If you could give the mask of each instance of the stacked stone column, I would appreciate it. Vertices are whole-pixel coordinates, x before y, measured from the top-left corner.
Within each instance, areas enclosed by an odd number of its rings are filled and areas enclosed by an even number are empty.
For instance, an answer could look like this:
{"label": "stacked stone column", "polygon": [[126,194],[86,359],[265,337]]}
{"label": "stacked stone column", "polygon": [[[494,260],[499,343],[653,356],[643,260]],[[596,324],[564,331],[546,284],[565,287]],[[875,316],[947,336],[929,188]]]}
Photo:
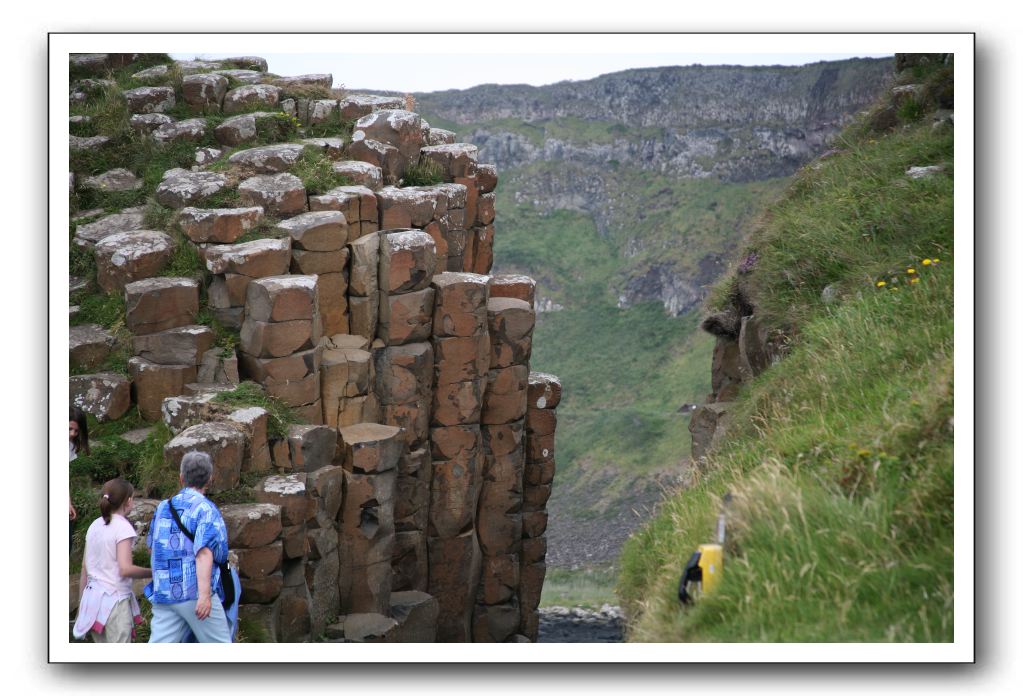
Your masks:
{"label": "stacked stone column", "polygon": [[343,614],[372,613],[388,616],[390,611],[391,578],[395,536],[394,513],[398,460],[406,450],[399,428],[375,423],[363,423],[342,428],[339,434],[343,445],[344,493],[338,538],[340,553],[339,577],[340,607]]}
{"label": "stacked stone column", "polygon": [[519,594],[522,617],[520,632],[534,642],[538,639],[538,607],[546,570],[545,559],[547,547],[545,534],[548,517],[546,505],[550,496],[555,472],[554,445],[556,422],[555,410],[561,398],[561,384],[557,377],[545,373],[533,372],[528,377],[528,406],[526,414],[526,454],[523,486],[522,529],[523,534]]}
{"label": "stacked stone column", "polygon": [[260,278],[249,283],[246,293],[245,316],[240,335],[240,362],[245,375],[262,384],[268,393],[295,408],[304,420],[311,423],[320,423],[322,419],[319,366],[322,349],[320,345],[321,329],[316,276],[289,275]]}
{"label": "stacked stone column", "polygon": [[325,210],[300,214],[278,224],[277,229],[288,234],[291,239],[291,274],[316,275],[320,322],[324,335],[349,334],[349,319],[347,298],[349,249],[345,246],[349,238],[349,227],[344,214],[338,211]]}
{"label": "stacked stone column", "polygon": [[[379,230],[379,222],[377,198],[369,184],[373,183],[379,189],[379,169],[374,167],[376,182],[369,178],[369,183],[363,185],[343,186],[332,189],[325,194],[309,197],[310,210],[315,211],[329,210],[338,211],[344,214],[349,228],[349,238],[354,240],[375,232]],[[335,164],[335,170],[349,175],[353,165],[364,165],[360,162],[340,162]]]}
{"label": "stacked stone column", "polygon": [[473,639],[478,642],[504,642],[518,632],[520,613],[518,593],[522,527],[523,433],[534,314],[527,302],[511,298],[489,298],[487,305],[489,347],[487,384],[483,403],[482,420],[486,455],[483,486],[478,513],[479,536],[483,554],[483,574],[475,608]]}
{"label": "stacked stone column", "polygon": [[260,626],[270,643],[287,640],[280,632],[281,610],[279,599],[284,583],[282,570],[283,546],[281,539],[281,508],[275,504],[258,503],[226,505],[220,507],[227,529],[231,550],[236,557],[242,592],[239,607],[239,617]]}
{"label": "stacked stone column", "polygon": [[263,239],[237,244],[209,244],[202,249],[208,271],[212,274],[208,292],[208,301],[214,315],[224,326],[237,329],[241,327],[245,316],[245,304],[248,285],[253,279],[288,274],[291,261],[291,238],[278,239]]}
{"label": "stacked stone column", "polygon": [[432,325],[434,356],[431,434],[432,475],[427,533],[429,557],[429,592],[439,601],[438,641],[468,641],[471,637],[470,621],[479,577],[481,556],[476,531],[476,511],[482,479],[483,459],[483,440],[480,426],[489,360],[489,343],[486,318],[487,276],[447,272],[436,275],[432,283],[436,298]]}
{"label": "stacked stone column", "polygon": [[133,333],[133,357],[129,359],[128,369],[132,379],[132,390],[141,415],[148,420],[158,420],[161,416],[161,406],[164,398],[181,394],[186,384],[195,382],[203,355],[213,345],[213,335],[209,328],[192,324],[198,312],[199,298],[199,282],[190,278],[149,278],[128,283],[124,286],[127,328]]}

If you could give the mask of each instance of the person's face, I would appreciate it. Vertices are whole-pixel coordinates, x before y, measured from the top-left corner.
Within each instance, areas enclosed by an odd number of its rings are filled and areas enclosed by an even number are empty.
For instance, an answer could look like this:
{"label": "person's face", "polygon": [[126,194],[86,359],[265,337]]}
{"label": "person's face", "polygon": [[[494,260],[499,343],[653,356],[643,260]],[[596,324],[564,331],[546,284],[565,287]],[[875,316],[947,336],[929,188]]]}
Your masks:
{"label": "person's face", "polygon": [[69,440],[74,440],[77,438],[79,431],[79,427],[76,421],[72,420],[69,423]]}

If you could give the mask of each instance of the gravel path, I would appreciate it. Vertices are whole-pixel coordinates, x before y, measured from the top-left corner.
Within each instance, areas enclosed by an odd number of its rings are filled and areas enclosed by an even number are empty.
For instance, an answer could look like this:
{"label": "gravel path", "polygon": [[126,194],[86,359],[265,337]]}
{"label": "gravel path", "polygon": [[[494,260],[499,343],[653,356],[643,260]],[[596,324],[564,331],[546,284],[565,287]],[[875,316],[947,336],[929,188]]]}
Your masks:
{"label": "gravel path", "polygon": [[622,613],[619,607],[605,604],[600,610],[592,611],[576,607],[570,608],[554,606],[540,609],[538,643],[579,643],[598,642],[603,643],[622,642]]}

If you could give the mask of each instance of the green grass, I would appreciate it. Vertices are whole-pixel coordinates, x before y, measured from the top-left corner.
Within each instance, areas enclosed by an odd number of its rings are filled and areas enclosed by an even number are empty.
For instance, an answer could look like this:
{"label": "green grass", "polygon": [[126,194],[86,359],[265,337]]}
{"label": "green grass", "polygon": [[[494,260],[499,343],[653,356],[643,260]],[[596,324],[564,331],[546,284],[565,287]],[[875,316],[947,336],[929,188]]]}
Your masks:
{"label": "green grass", "polygon": [[616,574],[613,568],[594,568],[574,570],[558,568],[547,568],[540,603],[541,607],[559,606],[566,607],[583,607],[597,610],[604,604],[616,604],[614,592]]}
{"label": "green grass", "polygon": [[352,135],[354,130],[355,121],[342,118],[339,110],[335,109],[330,115],[327,120],[316,124],[306,125],[304,129],[305,137],[332,137],[341,138],[346,145],[350,144]]}
{"label": "green grass", "polygon": [[125,313],[124,299],[123,294],[115,293],[105,294],[100,292],[98,293],[80,295],[76,294],[72,299],[72,304],[78,304],[80,308],[79,312],[71,321],[71,325],[89,324],[87,323],[97,324],[110,330],[123,325]]}
{"label": "green grass", "polygon": [[[727,440],[695,476],[695,485],[670,497],[650,524],[630,539],[622,555],[618,591],[630,619],[630,641],[950,641],[953,635],[952,527],[954,500],[952,469],[953,347],[952,187],[949,175],[910,182],[903,173],[910,166],[951,162],[951,135],[922,126],[862,139],[850,135],[841,145],[845,152],[801,172],[785,198],[771,208],[742,251],[759,254],[752,272],[723,281],[745,296],[770,325],[788,327],[793,343],[791,354],[748,385],[736,403]],[[731,493],[724,577],[719,590],[683,611],[675,596],[681,568],[697,544],[711,540],[725,493]],[[824,305],[819,292],[834,282],[845,297],[838,305]],[[921,266],[920,259],[941,256],[940,265]],[[909,284],[909,266],[918,271],[919,283]]]}
{"label": "green grass", "polygon": [[349,185],[352,183],[349,178],[334,171],[333,166],[334,161],[321,149],[307,146],[303,151],[296,163],[289,172],[301,179],[308,195],[319,195],[339,186]]}
{"label": "green grass", "polygon": [[267,430],[270,439],[286,439],[289,426],[300,422],[297,416],[292,409],[277,398],[267,395],[260,386],[252,382],[245,381],[238,385],[234,390],[217,394],[213,401],[240,408],[255,406],[261,407],[267,410],[269,414]]}
{"label": "green grass", "polygon": [[401,184],[402,187],[414,186],[429,186],[444,183],[445,179],[444,173],[441,167],[433,160],[424,158],[405,172]]}

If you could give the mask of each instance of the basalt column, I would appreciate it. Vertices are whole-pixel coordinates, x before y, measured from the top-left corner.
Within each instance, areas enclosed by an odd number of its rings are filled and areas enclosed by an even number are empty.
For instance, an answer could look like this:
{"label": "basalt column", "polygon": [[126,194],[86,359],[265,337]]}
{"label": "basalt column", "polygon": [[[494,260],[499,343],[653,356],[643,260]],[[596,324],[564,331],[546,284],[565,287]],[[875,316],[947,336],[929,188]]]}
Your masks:
{"label": "basalt column", "polygon": [[431,427],[432,476],[427,534],[429,554],[429,591],[439,601],[438,641],[469,641],[472,634],[470,621],[478,587],[481,557],[476,527],[476,513],[483,473],[483,438],[480,426],[490,353],[486,314],[488,276],[451,272],[438,274],[431,283],[436,293],[433,323],[434,369],[433,373],[434,391]]}
{"label": "basalt column", "polygon": [[320,423],[322,419],[320,395],[321,322],[318,301],[316,276],[286,275],[256,279],[249,283],[246,292],[245,316],[240,335],[240,363],[245,376],[262,384],[270,395],[277,397],[294,408],[309,423]]}
{"label": "basalt column", "polygon": [[290,269],[292,273],[316,276],[320,320],[324,335],[349,334],[349,318],[347,297],[349,249],[345,246],[349,239],[349,226],[343,213],[328,210],[301,214],[279,223],[277,229],[288,234],[292,240]]}
{"label": "basalt column", "polygon": [[341,611],[346,614],[373,613],[388,616],[390,612],[391,568],[395,537],[394,510],[398,460],[406,450],[400,428],[368,422],[341,428],[340,436],[344,452],[343,466],[345,482],[338,543],[340,550],[339,582]]}
{"label": "basalt column", "polygon": [[519,598],[522,613],[521,634],[536,642],[538,629],[538,607],[545,575],[547,510],[546,505],[550,495],[555,472],[554,445],[556,422],[555,409],[561,399],[561,384],[556,376],[535,372],[529,374],[528,389],[528,406],[526,414],[526,454],[523,487],[522,528],[523,532]]}
{"label": "basalt column", "polygon": [[487,305],[489,340],[489,369],[482,413],[482,419],[486,454],[483,488],[479,505],[479,537],[484,556],[482,582],[478,593],[474,619],[474,640],[503,642],[515,635],[521,622],[518,593],[522,527],[523,435],[534,313],[529,304],[516,298],[490,298]]}

